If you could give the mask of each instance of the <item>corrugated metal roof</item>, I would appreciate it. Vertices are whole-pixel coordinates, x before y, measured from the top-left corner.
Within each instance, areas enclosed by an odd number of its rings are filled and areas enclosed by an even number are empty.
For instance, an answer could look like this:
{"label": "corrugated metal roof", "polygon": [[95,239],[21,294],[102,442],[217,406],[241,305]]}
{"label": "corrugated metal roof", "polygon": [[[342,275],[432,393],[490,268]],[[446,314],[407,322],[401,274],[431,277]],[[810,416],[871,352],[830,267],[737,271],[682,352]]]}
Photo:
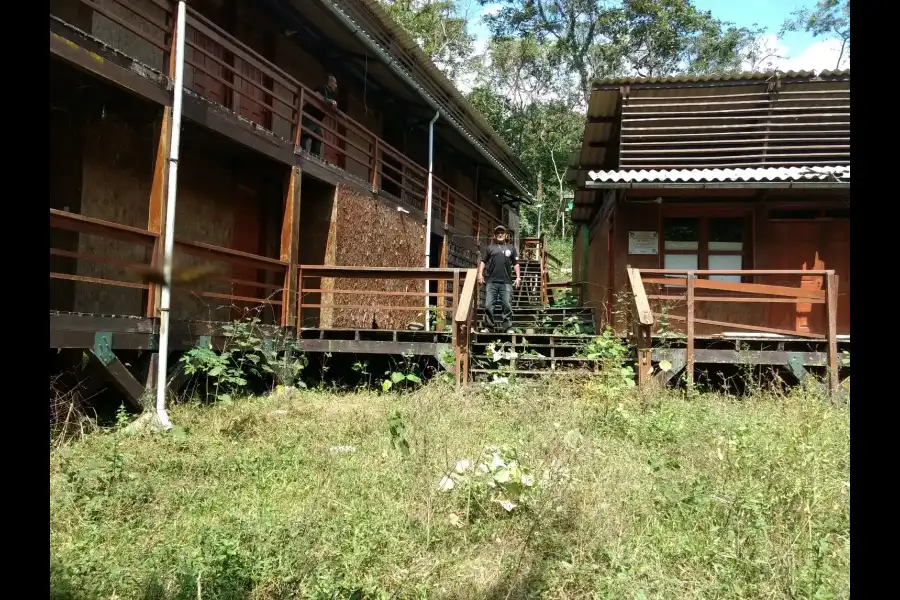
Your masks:
{"label": "corrugated metal roof", "polygon": [[831,181],[850,182],[850,166],[811,166],[810,167],[776,168],[696,169],[670,170],[590,171],[589,176],[593,182],[627,183],[684,182],[763,182],[778,181],[782,182],[797,181]]}
{"label": "corrugated metal roof", "polygon": [[596,88],[597,86],[656,84],[743,81],[764,80],[777,76],[782,79],[809,79],[850,77],[850,69],[843,70],[823,70],[818,72],[813,70],[788,71],[744,72],[725,74],[701,75],[675,75],[656,77],[637,77],[633,76],[595,80],[592,85]]}

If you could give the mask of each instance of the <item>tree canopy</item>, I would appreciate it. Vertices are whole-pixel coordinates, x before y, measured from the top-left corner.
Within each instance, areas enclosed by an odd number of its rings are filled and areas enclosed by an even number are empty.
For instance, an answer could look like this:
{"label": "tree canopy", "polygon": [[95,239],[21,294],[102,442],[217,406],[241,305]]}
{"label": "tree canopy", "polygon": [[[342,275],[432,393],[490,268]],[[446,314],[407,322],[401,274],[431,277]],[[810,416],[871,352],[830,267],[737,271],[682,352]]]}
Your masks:
{"label": "tree canopy", "polygon": [[[563,235],[569,230],[566,207],[573,191],[564,181],[569,156],[579,149],[583,133],[584,113],[592,82],[597,79],[630,75],[717,74],[758,69],[772,56],[760,41],[764,30],[757,26],[741,26],[715,18],[711,12],[698,9],[692,0],[380,0],[443,71],[458,82],[466,81],[468,99],[485,117],[528,168],[532,190],[543,189],[543,229],[549,234]],[[849,0],[820,0],[815,8],[795,10],[780,32],[803,31],[818,37],[835,37],[842,41],[841,54],[850,57]],[[476,16],[477,5],[493,9],[481,18],[490,35],[481,51],[465,24]],[[524,233],[535,234],[536,209],[524,206],[521,214]]]}

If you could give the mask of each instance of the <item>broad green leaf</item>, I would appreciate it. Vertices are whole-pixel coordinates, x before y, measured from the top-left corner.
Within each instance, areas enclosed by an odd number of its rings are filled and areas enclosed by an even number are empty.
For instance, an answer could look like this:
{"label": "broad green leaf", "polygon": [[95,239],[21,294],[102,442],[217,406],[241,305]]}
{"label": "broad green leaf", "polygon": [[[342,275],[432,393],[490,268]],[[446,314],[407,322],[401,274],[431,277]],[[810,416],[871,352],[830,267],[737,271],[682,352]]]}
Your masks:
{"label": "broad green leaf", "polygon": [[415,383],[420,384],[422,383],[422,381],[419,377],[414,374],[410,374],[412,373],[406,375],[406,379]]}
{"label": "broad green leaf", "polygon": [[383,392],[389,392],[393,385],[391,380],[384,380],[382,383],[382,388]]}
{"label": "broad green leaf", "polygon": [[672,369],[672,365],[670,361],[666,360],[663,360],[659,362],[659,369],[664,372],[668,372]]}
{"label": "broad green leaf", "polygon": [[406,376],[404,374],[397,372],[393,372],[391,375],[391,379],[393,383],[398,383],[404,380]]}

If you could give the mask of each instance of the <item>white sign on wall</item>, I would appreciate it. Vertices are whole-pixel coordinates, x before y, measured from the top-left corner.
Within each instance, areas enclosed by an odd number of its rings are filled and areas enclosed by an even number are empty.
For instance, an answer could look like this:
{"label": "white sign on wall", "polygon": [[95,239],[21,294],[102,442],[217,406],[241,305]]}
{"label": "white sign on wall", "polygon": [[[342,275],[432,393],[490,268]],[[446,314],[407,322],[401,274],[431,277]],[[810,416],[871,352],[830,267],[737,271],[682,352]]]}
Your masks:
{"label": "white sign on wall", "polygon": [[628,231],[628,254],[633,255],[658,255],[658,232],[654,231]]}

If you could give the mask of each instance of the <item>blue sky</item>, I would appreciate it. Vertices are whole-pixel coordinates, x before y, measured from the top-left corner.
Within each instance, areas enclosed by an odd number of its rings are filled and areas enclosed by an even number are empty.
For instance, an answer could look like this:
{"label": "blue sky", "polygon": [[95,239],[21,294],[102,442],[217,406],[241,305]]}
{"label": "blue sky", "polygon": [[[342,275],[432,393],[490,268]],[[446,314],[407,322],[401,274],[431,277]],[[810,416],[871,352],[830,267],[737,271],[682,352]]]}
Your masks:
{"label": "blue sky", "polygon": [[[815,0],[694,0],[695,5],[702,10],[710,11],[717,19],[733,22],[741,26],[750,26],[755,23],[767,29],[769,33],[760,41],[779,57],[769,66],[785,70],[813,69],[818,70],[835,68],[840,44],[837,40],[815,39],[804,33],[791,33],[778,40],[776,35],[783,22],[797,8],[815,6]],[[472,1],[470,12],[469,29],[480,41],[488,38],[488,33],[481,21],[481,15],[493,8],[490,4],[482,8]],[[843,60],[841,68],[849,68],[849,61]]]}

